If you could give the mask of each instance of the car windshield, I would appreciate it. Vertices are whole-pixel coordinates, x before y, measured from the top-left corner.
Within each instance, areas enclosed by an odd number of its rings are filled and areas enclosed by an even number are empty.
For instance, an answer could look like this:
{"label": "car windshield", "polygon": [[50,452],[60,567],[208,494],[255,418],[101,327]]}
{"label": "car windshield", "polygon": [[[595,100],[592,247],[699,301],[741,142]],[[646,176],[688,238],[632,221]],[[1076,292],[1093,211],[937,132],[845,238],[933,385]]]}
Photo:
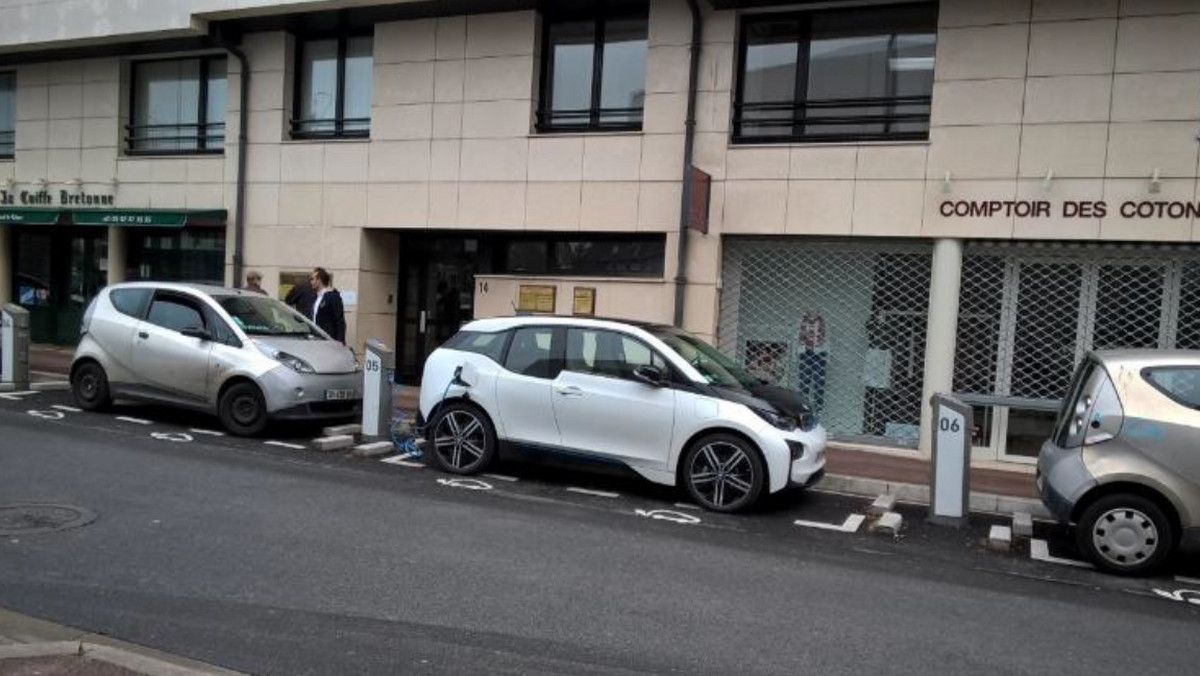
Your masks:
{"label": "car windshield", "polygon": [[317,330],[298,313],[278,300],[259,295],[214,296],[220,306],[228,313],[239,328],[249,335],[286,336],[301,336],[316,339],[324,339]]}
{"label": "car windshield", "polygon": [[735,388],[748,388],[760,384],[760,380],[743,369],[733,360],[694,335],[675,329],[663,329],[651,332],[658,338],[692,365],[705,379],[709,384]]}

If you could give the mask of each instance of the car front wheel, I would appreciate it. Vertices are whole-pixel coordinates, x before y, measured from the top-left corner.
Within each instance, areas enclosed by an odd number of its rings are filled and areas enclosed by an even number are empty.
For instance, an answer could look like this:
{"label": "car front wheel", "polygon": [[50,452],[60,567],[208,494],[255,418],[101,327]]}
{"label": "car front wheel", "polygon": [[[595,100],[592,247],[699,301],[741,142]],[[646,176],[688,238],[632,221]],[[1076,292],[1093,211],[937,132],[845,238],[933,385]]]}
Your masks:
{"label": "car front wheel", "polygon": [[268,422],[268,413],[264,397],[257,386],[248,382],[240,382],[232,385],[223,393],[218,404],[218,413],[223,426],[235,435],[244,436],[253,436],[263,432]]}
{"label": "car front wheel", "polygon": [[464,403],[450,403],[440,410],[429,427],[429,444],[432,451],[431,458],[438,467],[448,472],[466,475],[482,471],[491,461],[494,456],[497,442],[494,428],[487,415],[475,406]]}
{"label": "car front wheel", "polygon": [[77,404],[85,410],[92,411],[102,410],[111,404],[108,381],[105,371],[98,363],[89,361],[79,366],[75,371],[71,383],[73,396]]}
{"label": "car front wheel", "polygon": [[721,512],[735,512],[753,505],[762,493],[765,483],[765,467],[756,449],[746,440],[730,434],[719,433],[706,436],[694,443],[684,459],[682,477],[686,488],[692,499],[706,509]]}
{"label": "car front wheel", "polygon": [[1119,575],[1146,575],[1160,567],[1173,552],[1175,538],[1173,528],[1165,513],[1155,502],[1139,495],[1127,494],[1115,494],[1101,498],[1086,508],[1077,525],[1077,541],[1082,551],[1100,568]]}

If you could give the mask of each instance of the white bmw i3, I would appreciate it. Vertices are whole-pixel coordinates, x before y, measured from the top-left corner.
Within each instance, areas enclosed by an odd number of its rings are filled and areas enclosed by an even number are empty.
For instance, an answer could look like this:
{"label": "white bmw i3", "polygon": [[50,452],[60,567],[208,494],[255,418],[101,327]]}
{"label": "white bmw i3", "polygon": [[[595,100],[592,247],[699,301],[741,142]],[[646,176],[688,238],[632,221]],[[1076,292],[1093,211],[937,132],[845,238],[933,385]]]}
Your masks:
{"label": "white bmw i3", "polygon": [[418,425],[424,427],[430,461],[448,473],[471,474],[483,471],[498,454],[516,450],[545,451],[624,465],[650,481],[671,486],[683,485],[695,502],[712,511],[733,512],[749,507],[761,497],[792,485],[811,486],[824,474],[826,434],[797,393],[765,383],[695,336],[673,327],[593,319],[527,316],[473,321],[430,355],[424,367]]}

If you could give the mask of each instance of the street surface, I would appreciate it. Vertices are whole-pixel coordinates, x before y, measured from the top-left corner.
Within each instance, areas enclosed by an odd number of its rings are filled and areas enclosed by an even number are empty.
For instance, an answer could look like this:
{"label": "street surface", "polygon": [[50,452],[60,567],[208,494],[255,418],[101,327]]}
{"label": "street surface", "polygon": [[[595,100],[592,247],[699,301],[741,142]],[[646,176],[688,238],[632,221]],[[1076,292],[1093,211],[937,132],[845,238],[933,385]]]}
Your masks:
{"label": "street surface", "polygon": [[[901,506],[906,525],[900,536],[834,530],[865,510],[871,499],[813,491],[786,493],[748,516],[719,516],[681,505],[677,494],[639,481],[512,463],[468,482],[426,468],[305,450],[313,428],[272,429],[263,439],[237,439],[192,430],[218,430],[215,419],[132,405],[99,415],[73,411],[67,392],[0,396],[0,506],[48,502],[88,510],[95,520],[67,530],[0,536],[0,607],[253,674],[965,674],[1193,674],[1200,659],[1200,560],[1194,552],[1179,557],[1169,574],[1143,581],[1117,578],[1067,564],[1032,560],[1026,543],[1003,555],[986,549],[987,527],[1001,518],[974,515],[969,530],[938,528],[923,523],[924,508]],[[1077,558],[1061,528],[1039,522],[1035,530],[1054,558]]]}

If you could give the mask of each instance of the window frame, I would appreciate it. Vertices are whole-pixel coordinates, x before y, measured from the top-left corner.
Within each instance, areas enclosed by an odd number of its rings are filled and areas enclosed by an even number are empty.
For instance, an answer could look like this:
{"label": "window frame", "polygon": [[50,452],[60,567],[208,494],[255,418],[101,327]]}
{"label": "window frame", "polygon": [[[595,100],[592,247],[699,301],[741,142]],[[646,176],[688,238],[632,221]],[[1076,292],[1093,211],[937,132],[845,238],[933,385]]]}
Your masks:
{"label": "window frame", "polygon": [[17,79],[15,70],[0,70],[0,78],[8,79],[12,84],[9,92],[12,103],[12,116],[13,124],[11,129],[0,129],[0,160],[8,160],[15,159],[15,151],[17,107]]}
{"label": "window frame", "polygon": [[[372,80],[374,71],[375,57],[374,28],[365,30],[306,33],[294,36],[294,64],[292,106],[291,115],[288,122],[290,139],[304,140],[370,139],[371,118],[350,118],[351,121],[365,121],[365,129],[346,129],[345,105],[347,43],[353,38],[371,37]],[[303,84],[305,75],[304,62],[304,47],[307,42],[335,40],[337,45],[335,117],[331,119],[335,128],[331,131],[302,129],[303,124],[327,120],[306,120],[301,118]],[[372,100],[369,105],[373,104],[374,90],[372,81]]]}
{"label": "window frame", "polygon": [[[886,124],[909,121],[925,121],[925,131],[908,132],[809,134],[802,131],[806,126],[806,111],[810,106],[808,96],[808,83],[811,60],[812,20],[814,15],[851,9],[866,9],[908,7],[933,7],[935,15],[931,30],[935,37],[935,54],[938,30],[937,15],[940,10],[940,2],[927,0],[912,1],[847,8],[835,6],[777,12],[762,12],[743,15],[738,18],[734,97],[732,104],[731,143],[740,145],[796,143],[899,142],[929,140],[929,127],[932,111],[932,85],[929,96],[889,97],[890,101],[875,106],[893,108],[906,103],[929,105],[929,114],[907,120],[908,114],[891,114],[903,116],[896,120],[887,120]],[[759,23],[768,23],[795,20],[798,24],[795,86],[793,92],[792,133],[785,135],[747,135],[743,132],[749,27]],[[855,118],[846,118],[847,123],[854,124]]]}
{"label": "window frame", "polygon": [[[129,110],[124,130],[124,153],[128,156],[220,155],[225,153],[226,121],[223,116],[220,123],[208,122],[209,75],[211,62],[224,61],[226,65],[226,89],[228,98],[229,75],[227,55],[218,53],[206,53],[189,56],[135,60],[130,62]],[[137,123],[138,67],[153,63],[182,62],[193,60],[199,61],[198,82],[200,83],[197,102],[196,142],[194,148],[148,149],[136,147],[135,129],[151,126]],[[214,148],[207,147],[213,138],[218,138],[209,132],[208,127],[215,124],[220,124],[219,145]],[[148,138],[140,141],[145,143],[163,139]],[[188,138],[176,136],[172,139]],[[165,125],[178,127],[183,125]]]}
{"label": "window frame", "polygon": [[[591,8],[570,10],[541,10],[541,65],[539,77],[539,98],[535,118],[535,131],[542,134],[612,132],[639,132],[643,130],[645,105],[638,109],[607,109],[611,111],[636,111],[637,121],[607,123],[601,122],[601,112],[605,110],[600,105],[603,82],[603,60],[605,41],[605,23],[611,19],[643,18],[646,24],[647,44],[647,64],[649,59],[649,2],[620,4],[600,3]],[[552,24],[585,21],[593,21],[592,79],[587,124],[554,124],[553,95],[554,52],[550,41]],[[644,63],[643,72],[643,87],[646,67]]]}

